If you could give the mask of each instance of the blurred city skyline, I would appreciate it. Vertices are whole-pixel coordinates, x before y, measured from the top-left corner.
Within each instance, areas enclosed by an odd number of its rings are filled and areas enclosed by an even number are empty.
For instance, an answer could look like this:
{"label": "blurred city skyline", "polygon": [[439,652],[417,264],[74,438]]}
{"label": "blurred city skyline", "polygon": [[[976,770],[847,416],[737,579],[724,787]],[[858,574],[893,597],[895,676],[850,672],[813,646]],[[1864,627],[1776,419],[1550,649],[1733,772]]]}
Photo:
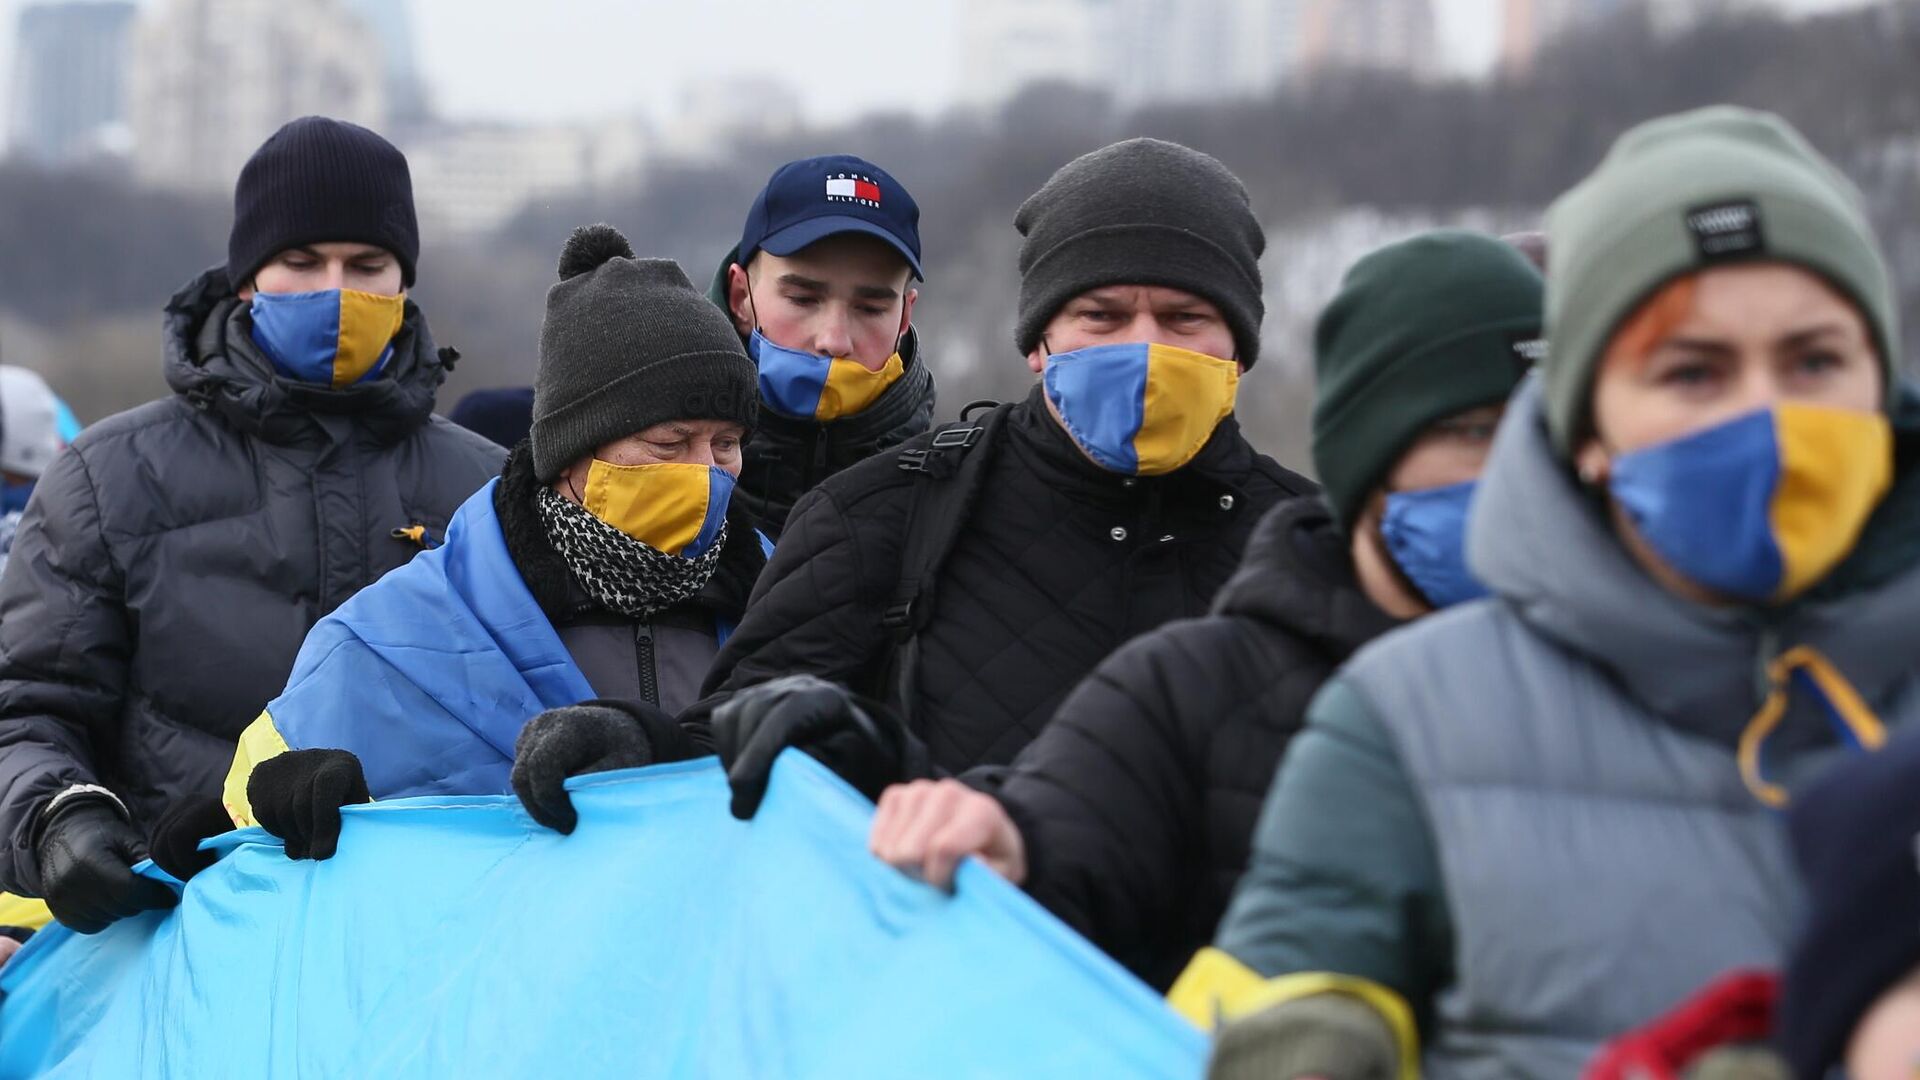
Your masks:
{"label": "blurred city skyline", "polygon": [[[437,115],[460,122],[494,121],[522,124],[599,122],[637,116],[655,124],[667,123],[714,86],[758,86],[782,96],[769,107],[797,111],[796,120],[812,125],[839,123],[866,113],[900,111],[929,116],[968,102],[971,90],[962,15],[969,0],[930,0],[909,6],[845,0],[831,4],[798,4],[785,0],[732,0],[726,5],[671,4],[656,0],[559,0],[542,6],[487,0],[374,0],[379,6],[403,7],[411,21],[417,69]],[[1436,73],[1473,76],[1489,72],[1500,58],[1502,0],[1432,0],[1436,53],[1431,62]],[[15,36],[20,11],[47,0],[0,0],[0,117],[12,108]],[[1798,15],[1862,5],[1871,0],[1745,0]],[[146,15],[168,0],[134,0]],[[1653,6],[1692,4],[1699,0],[1652,0]],[[1175,20],[1187,9],[1165,0]],[[897,56],[890,65],[872,57]]]}

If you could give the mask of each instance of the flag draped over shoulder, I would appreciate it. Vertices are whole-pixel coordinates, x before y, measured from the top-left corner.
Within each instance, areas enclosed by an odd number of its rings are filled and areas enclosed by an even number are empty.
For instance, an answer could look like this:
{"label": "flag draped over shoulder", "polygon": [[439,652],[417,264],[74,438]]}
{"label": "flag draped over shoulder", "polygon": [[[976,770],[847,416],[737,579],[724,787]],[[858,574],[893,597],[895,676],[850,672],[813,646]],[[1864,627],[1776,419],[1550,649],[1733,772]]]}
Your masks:
{"label": "flag draped over shoulder", "polygon": [[596,696],[529,590],[509,554],[494,503],[497,478],[465,501],[450,523],[444,544],[421,554],[362,590],[316,624],[299,652],[286,689],[244,733],[224,794],[230,813],[242,824],[254,823],[245,793],[247,780],[258,761],[288,748],[339,748],[359,756],[374,798],[438,794],[506,794],[516,736],[528,719],[546,709],[585,701]]}
{"label": "flag draped over shoulder", "polygon": [[590,1076],[1198,1076],[1206,1040],[1131,976],[980,864],[964,864],[953,896],[910,880],[864,851],[871,806],[811,759],[792,751],[781,759],[767,802],[752,823],[730,818],[725,778],[713,758],[571,780],[581,825],[570,837],[536,826],[510,796],[425,796],[348,808],[338,856],[326,862],[289,861],[272,837],[254,828],[213,839],[223,858],[193,880],[178,909],[131,918],[89,938],[51,927],[0,972],[0,1077]]}

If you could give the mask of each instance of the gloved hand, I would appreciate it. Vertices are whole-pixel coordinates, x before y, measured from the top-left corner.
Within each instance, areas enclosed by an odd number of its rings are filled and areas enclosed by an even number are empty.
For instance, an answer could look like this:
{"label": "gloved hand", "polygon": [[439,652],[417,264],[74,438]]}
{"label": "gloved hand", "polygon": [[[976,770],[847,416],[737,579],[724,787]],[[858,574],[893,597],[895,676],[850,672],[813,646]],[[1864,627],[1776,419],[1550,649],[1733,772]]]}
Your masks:
{"label": "gloved hand", "polygon": [[80,933],[97,933],[115,921],[149,909],[173,907],[179,901],[175,892],[162,882],[132,874],[130,867],[145,856],[141,835],[106,798],[81,795],[62,800],[41,824],[36,848],[43,898],[57,920]]}
{"label": "gloved hand", "polygon": [[567,835],[577,826],[577,813],[563,784],[569,776],[647,765],[656,761],[653,733],[666,737],[660,727],[677,728],[673,718],[657,707],[643,702],[607,703],[597,701],[551,709],[530,719],[517,737],[510,783],[527,811],[538,823]]}
{"label": "gloved hand", "polygon": [[336,749],[291,750],[261,762],[248,779],[247,795],[255,819],[268,831],[284,841],[286,855],[293,859],[330,859],[336,852],[341,826],[341,807],[372,801],[359,758],[347,751]]}
{"label": "gloved hand", "polygon": [[156,864],[183,883],[213,864],[217,857],[212,853],[198,850],[199,843],[206,838],[222,834],[233,829],[234,825],[221,799],[212,796],[194,795],[176,801],[161,815],[150,833],[151,856]]}
{"label": "gloved hand", "polygon": [[1221,1028],[1208,1066],[1207,1080],[1309,1080],[1391,1080],[1400,1075],[1400,1051],[1391,1028],[1379,1013],[1360,999],[1341,994],[1323,993],[1287,1001],[1233,1021]]}
{"label": "gloved hand", "polygon": [[731,811],[737,819],[750,819],[757,811],[768,784],[774,760],[783,749],[794,745],[816,758],[872,800],[891,784],[930,775],[922,749],[897,719],[839,685],[809,674],[782,677],[735,693],[713,711],[711,725],[716,748],[727,770],[732,792]]}

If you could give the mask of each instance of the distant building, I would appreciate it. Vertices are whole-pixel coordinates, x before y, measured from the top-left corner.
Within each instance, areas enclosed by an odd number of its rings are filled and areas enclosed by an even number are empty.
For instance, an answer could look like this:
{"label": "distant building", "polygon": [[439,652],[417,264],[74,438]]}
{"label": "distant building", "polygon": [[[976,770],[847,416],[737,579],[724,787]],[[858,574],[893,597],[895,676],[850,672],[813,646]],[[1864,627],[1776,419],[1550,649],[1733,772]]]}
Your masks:
{"label": "distant building", "polygon": [[1303,75],[1330,68],[1363,67],[1388,69],[1419,75],[1435,74],[1443,68],[1432,0],[1306,0],[1299,21],[1297,63]]}
{"label": "distant building", "polygon": [[63,164],[126,149],[126,74],[136,5],[126,2],[32,4],[18,14],[8,142],[10,152],[46,164]]}
{"label": "distant building", "polygon": [[715,160],[744,139],[777,138],[800,130],[803,118],[797,94],[791,85],[774,78],[745,76],[723,77],[701,80],[682,89],[674,116],[660,134],[660,152],[689,160]]}
{"label": "distant building", "polygon": [[374,33],[381,43],[386,77],[386,103],[388,122],[398,127],[424,123],[431,117],[428,98],[419,70],[411,16],[411,4],[406,0],[346,0],[346,4]]}
{"label": "distant building", "polygon": [[134,53],[131,106],[135,171],[148,182],[184,189],[228,190],[248,156],[281,124],[303,115],[321,114],[382,130],[387,122],[387,69],[381,41],[372,29],[339,0],[167,0],[139,26]]}
{"label": "distant building", "polygon": [[959,97],[966,105],[993,106],[1015,97],[1024,87],[1043,82],[1059,82],[1088,87],[1110,87],[1122,74],[1111,69],[1118,50],[1114,38],[1121,0],[972,0],[957,7],[962,17]]}
{"label": "distant building", "polygon": [[1032,84],[1051,81],[1104,90],[1126,107],[1161,102],[1206,102],[1262,94],[1272,89],[1289,71],[1296,52],[1303,0],[1062,0],[971,0],[962,7],[961,98],[976,107],[998,105]]}
{"label": "distant building", "polygon": [[532,127],[476,124],[442,125],[421,129],[400,145],[408,157],[422,233],[433,241],[483,238],[505,224],[524,207],[546,196],[612,186],[637,176],[643,164],[647,136],[637,121],[600,127],[572,126]]}
{"label": "distant building", "polygon": [[1707,19],[1752,13],[1771,7],[1770,0],[1502,0],[1500,67],[1512,74],[1524,74],[1532,69],[1540,51],[1565,34],[1631,13],[1645,19],[1647,25],[1658,34],[1681,33]]}

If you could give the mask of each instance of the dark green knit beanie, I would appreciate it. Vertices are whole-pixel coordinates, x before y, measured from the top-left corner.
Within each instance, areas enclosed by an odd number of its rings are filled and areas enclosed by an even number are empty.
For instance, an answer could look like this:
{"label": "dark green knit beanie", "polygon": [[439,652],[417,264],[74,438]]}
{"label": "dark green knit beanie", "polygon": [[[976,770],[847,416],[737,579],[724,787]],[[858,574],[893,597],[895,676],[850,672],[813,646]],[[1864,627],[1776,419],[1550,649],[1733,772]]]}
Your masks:
{"label": "dark green knit beanie", "polygon": [[1888,272],[1854,185],[1777,116],[1729,106],[1717,106],[1649,121],[1623,134],[1595,172],[1555,202],[1546,215],[1550,257],[1545,324],[1554,346],[1544,372],[1547,417],[1556,450],[1569,456],[1587,429],[1590,393],[1596,367],[1617,326],[1666,283],[1702,268],[1738,261],[1770,260],[1795,264],[1822,276],[1862,311],[1891,381],[1900,338]]}
{"label": "dark green knit beanie", "polygon": [[1410,444],[1434,422],[1469,409],[1505,400],[1544,348],[1541,335],[1542,277],[1520,252],[1491,236],[1442,229],[1373,251],[1353,266],[1316,326],[1315,351],[1317,382],[1311,443],[1315,466],[1340,526],[1346,529]]}

